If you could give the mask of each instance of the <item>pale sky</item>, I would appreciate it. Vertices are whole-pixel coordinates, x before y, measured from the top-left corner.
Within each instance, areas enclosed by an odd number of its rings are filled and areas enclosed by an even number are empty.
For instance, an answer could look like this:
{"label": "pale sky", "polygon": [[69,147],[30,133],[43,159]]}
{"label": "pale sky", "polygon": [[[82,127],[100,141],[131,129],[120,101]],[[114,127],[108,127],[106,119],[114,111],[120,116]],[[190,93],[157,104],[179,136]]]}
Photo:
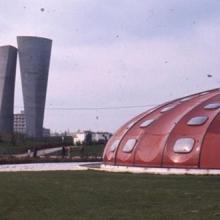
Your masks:
{"label": "pale sky", "polygon": [[[125,122],[153,105],[189,94],[218,87],[220,87],[220,0],[6,0],[0,0],[0,45],[10,44],[17,47],[16,36],[21,35],[31,35],[51,38],[53,42],[45,115],[44,126],[56,131],[84,129],[99,131],[103,130],[113,132]],[[23,105],[19,67],[17,67],[15,101],[15,112],[19,112]],[[99,110],[80,110],[80,108],[119,107],[122,106],[147,106],[138,108]],[[213,77],[208,77],[209,73]]]}

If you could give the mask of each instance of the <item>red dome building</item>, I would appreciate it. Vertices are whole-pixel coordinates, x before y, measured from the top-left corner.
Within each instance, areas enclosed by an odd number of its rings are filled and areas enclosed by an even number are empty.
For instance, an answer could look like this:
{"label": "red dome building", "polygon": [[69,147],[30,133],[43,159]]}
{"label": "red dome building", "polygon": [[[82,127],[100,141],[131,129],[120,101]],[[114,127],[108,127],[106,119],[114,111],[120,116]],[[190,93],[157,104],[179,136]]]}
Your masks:
{"label": "red dome building", "polygon": [[103,156],[105,165],[128,166],[136,167],[181,168],[191,169],[195,168],[206,169],[220,169],[220,88],[192,95],[164,103],[137,116],[128,122],[115,133],[106,145]]}

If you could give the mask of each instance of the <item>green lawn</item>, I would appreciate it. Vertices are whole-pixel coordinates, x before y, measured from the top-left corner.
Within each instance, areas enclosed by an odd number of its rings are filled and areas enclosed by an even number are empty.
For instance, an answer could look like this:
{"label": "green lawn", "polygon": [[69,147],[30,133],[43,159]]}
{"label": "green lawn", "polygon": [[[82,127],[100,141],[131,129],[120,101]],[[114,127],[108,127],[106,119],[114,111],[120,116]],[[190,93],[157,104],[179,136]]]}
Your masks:
{"label": "green lawn", "polygon": [[84,171],[60,172],[31,172],[9,173],[0,173],[0,220],[43,220],[47,219],[54,220],[70,220],[74,219],[79,220],[83,219],[94,220],[103,220],[107,219],[112,220],[129,219],[133,220],[164,219],[202,219],[207,220],[216,219],[220,219],[220,176],[166,176],[139,174],[108,173],[91,171]]}

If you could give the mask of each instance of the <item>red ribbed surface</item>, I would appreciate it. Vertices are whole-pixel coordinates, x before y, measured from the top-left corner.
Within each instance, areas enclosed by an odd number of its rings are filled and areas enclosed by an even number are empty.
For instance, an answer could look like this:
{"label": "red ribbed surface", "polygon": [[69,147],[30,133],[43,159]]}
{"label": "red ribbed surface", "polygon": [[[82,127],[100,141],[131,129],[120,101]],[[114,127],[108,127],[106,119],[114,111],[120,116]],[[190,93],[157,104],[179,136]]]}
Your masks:
{"label": "red ribbed surface", "polygon": [[[112,137],[106,145],[103,156],[105,164],[133,166],[158,167],[170,167],[193,168],[220,168],[220,108],[210,109],[203,108],[209,104],[220,103],[220,89],[215,89],[210,91],[199,93],[163,104],[154,109],[145,112],[131,120],[119,129]],[[175,143],[183,139],[189,139],[194,140],[192,148],[189,152],[175,152],[174,147]],[[206,121],[199,125],[189,125],[187,124],[191,119],[200,116],[208,117]],[[126,142],[132,139],[136,139],[136,143],[131,151],[124,153]],[[151,120],[154,119],[152,123],[145,127],[140,126],[147,120]],[[113,143],[118,140],[119,144],[113,152],[111,149]]]}

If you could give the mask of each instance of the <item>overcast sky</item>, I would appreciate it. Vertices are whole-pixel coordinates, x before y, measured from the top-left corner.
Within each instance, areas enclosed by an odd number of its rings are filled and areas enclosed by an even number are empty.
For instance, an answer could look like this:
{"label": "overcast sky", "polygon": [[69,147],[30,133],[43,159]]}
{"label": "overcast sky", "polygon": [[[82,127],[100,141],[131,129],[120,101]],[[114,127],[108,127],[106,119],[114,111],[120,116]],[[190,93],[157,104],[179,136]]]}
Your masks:
{"label": "overcast sky", "polygon": [[[56,131],[84,129],[113,131],[132,117],[144,111],[152,105],[156,104],[196,92],[219,87],[220,81],[220,0],[214,0],[6,0],[0,0],[0,45],[10,44],[16,46],[16,35],[32,35],[51,38],[53,43],[46,104],[44,126]],[[20,111],[23,104],[19,67],[17,69],[15,103],[15,112]],[[147,106],[136,108],[100,110],[63,110],[58,108],[85,108],[108,107],[118,107],[121,106]]]}

